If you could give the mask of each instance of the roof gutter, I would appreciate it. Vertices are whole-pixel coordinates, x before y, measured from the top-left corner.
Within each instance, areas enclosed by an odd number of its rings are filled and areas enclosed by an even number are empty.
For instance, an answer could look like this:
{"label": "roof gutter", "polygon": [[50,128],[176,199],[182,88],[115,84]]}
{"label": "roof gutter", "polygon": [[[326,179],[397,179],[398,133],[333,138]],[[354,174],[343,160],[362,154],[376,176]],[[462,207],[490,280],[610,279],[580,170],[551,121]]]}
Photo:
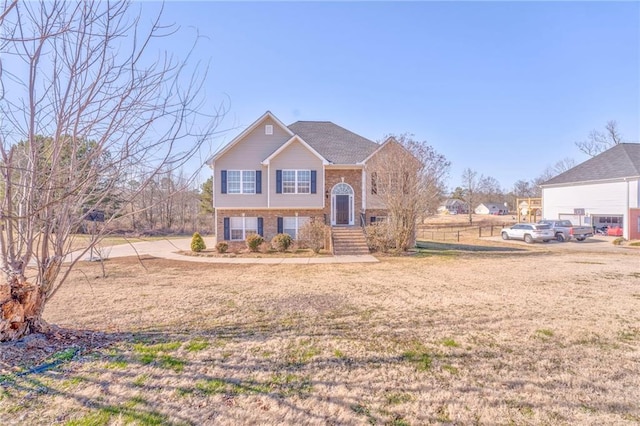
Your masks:
{"label": "roof gutter", "polygon": [[538,185],[542,188],[547,188],[564,186],[575,185],[584,185],[602,183],[625,182],[631,180],[640,179],[640,175],[635,176],[621,177],[615,178],[605,179],[582,181],[567,182],[561,183],[544,184]]}

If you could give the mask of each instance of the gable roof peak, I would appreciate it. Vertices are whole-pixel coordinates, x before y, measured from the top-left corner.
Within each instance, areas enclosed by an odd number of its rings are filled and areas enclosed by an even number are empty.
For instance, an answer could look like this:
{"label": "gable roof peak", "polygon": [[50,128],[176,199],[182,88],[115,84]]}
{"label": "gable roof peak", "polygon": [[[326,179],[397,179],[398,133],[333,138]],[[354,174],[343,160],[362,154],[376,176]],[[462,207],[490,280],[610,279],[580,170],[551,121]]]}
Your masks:
{"label": "gable roof peak", "polygon": [[285,125],[273,114],[268,110],[262,115],[243,131],[237,136],[227,144],[216,152],[207,162],[211,168],[213,166],[213,162],[234,146],[240,141],[247,135],[257,128],[264,120],[269,119],[273,121],[286,132],[289,136],[293,136],[295,134]]}

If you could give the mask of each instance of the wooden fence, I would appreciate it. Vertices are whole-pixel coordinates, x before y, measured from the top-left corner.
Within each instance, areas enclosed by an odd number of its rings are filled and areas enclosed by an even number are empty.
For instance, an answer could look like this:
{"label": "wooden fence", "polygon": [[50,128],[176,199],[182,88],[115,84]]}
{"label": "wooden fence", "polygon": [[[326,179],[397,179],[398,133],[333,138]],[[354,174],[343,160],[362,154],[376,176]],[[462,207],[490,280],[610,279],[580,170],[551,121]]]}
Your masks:
{"label": "wooden fence", "polygon": [[447,226],[439,227],[427,226],[423,225],[418,227],[417,232],[417,239],[420,240],[459,242],[462,240],[471,240],[486,237],[500,235],[501,229],[508,224],[492,224],[494,225]]}

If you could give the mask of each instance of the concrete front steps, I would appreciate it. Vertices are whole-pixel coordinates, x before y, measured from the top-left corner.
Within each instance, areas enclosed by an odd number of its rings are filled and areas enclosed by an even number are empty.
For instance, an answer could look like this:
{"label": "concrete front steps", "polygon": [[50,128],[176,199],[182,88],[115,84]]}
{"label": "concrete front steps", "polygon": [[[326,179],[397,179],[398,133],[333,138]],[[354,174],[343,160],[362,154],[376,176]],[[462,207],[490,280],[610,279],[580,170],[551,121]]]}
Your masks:
{"label": "concrete front steps", "polygon": [[332,228],[333,250],[333,255],[366,255],[370,254],[362,228],[358,227],[348,227],[334,226]]}

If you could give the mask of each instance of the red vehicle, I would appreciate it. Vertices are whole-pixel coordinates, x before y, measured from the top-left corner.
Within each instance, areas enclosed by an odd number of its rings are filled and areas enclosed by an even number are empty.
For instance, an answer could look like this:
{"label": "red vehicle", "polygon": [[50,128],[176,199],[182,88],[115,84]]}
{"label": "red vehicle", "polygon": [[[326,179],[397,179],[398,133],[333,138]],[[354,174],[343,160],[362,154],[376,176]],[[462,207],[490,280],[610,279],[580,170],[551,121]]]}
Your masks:
{"label": "red vehicle", "polygon": [[610,236],[614,236],[619,237],[623,236],[623,229],[620,227],[609,227],[607,230],[607,235]]}

